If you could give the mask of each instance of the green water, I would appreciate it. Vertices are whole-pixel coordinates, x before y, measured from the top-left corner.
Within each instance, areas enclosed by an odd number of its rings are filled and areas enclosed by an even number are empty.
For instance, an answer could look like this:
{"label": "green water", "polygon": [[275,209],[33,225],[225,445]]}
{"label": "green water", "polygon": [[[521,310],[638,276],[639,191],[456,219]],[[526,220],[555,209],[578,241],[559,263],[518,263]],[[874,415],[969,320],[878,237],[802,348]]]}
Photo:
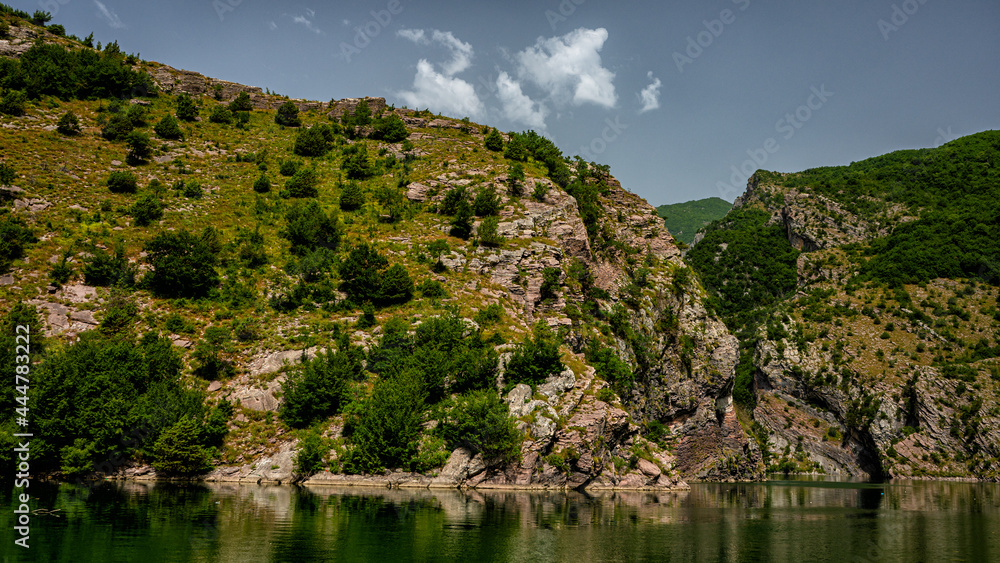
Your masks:
{"label": "green water", "polygon": [[962,561],[979,562],[1000,561],[1000,485],[914,482],[879,485],[790,481],[750,484],[696,484],[686,493],[609,493],[590,496],[578,493],[420,491],[313,487],[224,485],[192,486],[105,483],[96,488],[32,483],[33,508],[57,512],[31,515],[30,549],[14,546],[12,496],[7,490],[0,499],[5,507],[0,525],[4,562],[23,561],[107,562],[462,561],[561,561],[577,563],[596,561],[832,561]]}

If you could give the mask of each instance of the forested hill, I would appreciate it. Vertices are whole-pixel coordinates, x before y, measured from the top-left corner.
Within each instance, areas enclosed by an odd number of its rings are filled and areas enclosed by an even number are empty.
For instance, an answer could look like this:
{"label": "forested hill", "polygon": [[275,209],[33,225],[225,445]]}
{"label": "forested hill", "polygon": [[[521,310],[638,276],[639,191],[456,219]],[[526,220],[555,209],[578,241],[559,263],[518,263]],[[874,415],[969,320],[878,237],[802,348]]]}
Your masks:
{"label": "forested hill", "polygon": [[[15,326],[31,326],[31,384],[20,391],[4,385],[0,409],[21,416],[33,430],[32,471],[72,478],[98,474],[185,477],[247,482],[352,481],[450,486],[678,488],[688,479],[749,479],[761,476],[761,456],[738,422],[731,397],[737,341],[703,305],[703,293],[652,206],[619,185],[607,166],[563,155],[551,141],[532,131],[503,133],[490,126],[387,104],[382,97],[305,101],[140,59],[118,46],[69,37],[43,13],[30,15],[0,5],[0,316],[0,365],[15,366]],[[10,465],[16,419],[4,418],[0,462]]]}
{"label": "forested hill", "polygon": [[685,256],[710,292],[709,304],[740,337],[742,352],[734,395],[753,416],[754,434],[770,456],[770,466],[789,469],[855,467],[874,474],[903,475],[997,477],[1000,326],[997,297],[1000,271],[1000,132],[988,131],[956,140],[939,148],[900,151],[843,166],[811,169],[798,173],[757,172],[729,215],[707,227],[705,237]]}
{"label": "forested hill", "polygon": [[732,204],[718,197],[714,197],[680,203],[663,205],[656,207],[658,215],[664,218],[667,229],[679,240],[687,244],[691,244],[699,230],[714,221],[723,217],[732,208]]}

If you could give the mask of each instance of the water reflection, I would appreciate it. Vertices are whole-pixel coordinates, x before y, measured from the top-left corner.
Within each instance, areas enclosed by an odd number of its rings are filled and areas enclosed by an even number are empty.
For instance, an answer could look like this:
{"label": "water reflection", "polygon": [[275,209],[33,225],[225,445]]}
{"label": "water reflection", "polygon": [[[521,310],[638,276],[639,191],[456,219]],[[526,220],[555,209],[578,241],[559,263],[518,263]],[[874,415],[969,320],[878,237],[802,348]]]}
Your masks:
{"label": "water reflection", "polygon": [[[444,491],[218,484],[200,485],[105,483],[93,488],[36,483],[32,488],[37,500],[33,508],[59,509],[59,516],[33,515],[30,551],[25,552],[5,541],[0,553],[13,561],[176,561],[180,562],[317,561],[696,561],[1000,561],[1000,486],[934,482],[909,482],[882,484],[775,481],[761,484],[700,484],[685,492],[598,492]],[[4,492],[3,530],[12,530],[10,490]]]}

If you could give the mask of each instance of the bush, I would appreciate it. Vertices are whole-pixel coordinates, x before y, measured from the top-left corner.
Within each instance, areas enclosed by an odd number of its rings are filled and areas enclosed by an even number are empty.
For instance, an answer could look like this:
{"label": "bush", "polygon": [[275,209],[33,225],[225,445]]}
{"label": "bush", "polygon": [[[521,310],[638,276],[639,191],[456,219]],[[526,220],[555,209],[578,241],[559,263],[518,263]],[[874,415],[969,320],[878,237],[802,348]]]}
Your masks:
{"label": "bush", "polygon": [[506,148],[504,151],[504,158],[518,162],[523,162],[527,160],[528,152],[520,135],[512,132]]}
{"label": "bush", "polygon": [[30,244],[36,242],[36,238],[27,225],[21,218],[12,216],[4,213],[0,218],[0,273],[8,270],[12,262],[23,257],[25,248]]}
{"label": "bush", "polygon": [[344,464],[345,471],[353,473],[379,473],[386,469],[409,466],[417,452],[417,446],[421,428],[424,396],[418,376],[414,372],[404,371],[393,376],[380,379],[375,384],[370,396],[361,403],[356,416],[351,423],[353,448],[349,451]]}
{"label": "bush", "polygon": [[233,114],[227,107],[220,105],[214,106],[214,108],[209,117],[209,121],[213,123],[230,124],[233,120]]}
{"label": "bush", "polygon": [[610,384],[615,393],[622,397],[628,396],[634,384],[634,374],[628,365],[618,357],[617,353],[611,348],[602,346],[596,341],[592,341],[586,351],[586,361],[595,368],[596,374]]}
{"label": "bush", "polygon": [[478,228],[477,233],[481,244],[491,247],[498,247],[502,245],[505,240],[503,236],[498,233],[499,217],[495,216],[490,216],[483,219]]}
{"label": "bush", "polygon": [[209,380],[225,379],[235,374],[235,369],[231,362],[225,359],[221,354],[229,351],[229,343],[232,337],[229,328],[214,326],[206,329],[202,338],[198,341],[192,354],[192,358],[196,361],[195,374],[204,379]]}
{"label": "bush", "polygon": [[121,113],[117,113],[112,115],[102,129],[102,137],[109,141],[116,141],[125,139],[133,130],[134,126],[127,116]]}
{"label": "bush", "polygon": [[3,162],[0,162],[0,185],[6,186],[10,185],[17,177],[16,170],[11,166]]}
{"label": "bush", "polygon": [[33,14],[31,18],[31,23],[37,26],[45,26],[52,18],[51,13],[44,11],[36,10]]}
{"label": "bush", "polygon": [[421,284],[418,288],[421,293],[421,296],[425,298],[437,299],[446,297],[447,295],[443,285],[438,280],[428,280]]}
{"label": "bush", "polygon": [[135,193],[137,190],[137,177],[134,173],[126,171],[115,171],[110,174],[106,182],[109,189],[112,193]]}
{"label": "bush", "polygon": [[96,248],[92,251],[91,256],[85,259],[83,268],[84,280],[87,285],[108,287],[113,286],[120,286],[129,287],[134,285],[135,267],[130,264],[124,253],[124,249],[121,244],[117,244],[112,254],[102,249]]}
{"label": "bush", "polygon": [[484,463],[489,467],[512,464],[520,460],[522,435],[517,428],[517,422],[510,414],[507,406],[494,388],[470,393],[457,399],[454,407],[450,409],[440,422],[439,431],[452,449],[462,446],[483,454]]}
{"label": "bush", "polygon": [[358,182],[350,181],[342,185],[342,190],[339,202],[340,208],[345,211],[351,211],[356,210],[363,206],[365,201],[364,191]]}
{"label": "bush", "polygon": [[47,26],[47,30],[51,33],[57,36],[65,36],[65,27],[59,24],[54,24]]}
{"label": "bush", "polygon": [[476,216],[482,217],[498,215],[500,210],[500,198],[491,188],[482,188],[477,195],[473,204],[473,208]]}
{"label": "bush", "polygon": [[152,151],[149,137],[146,133],[139,131],[133,131],[126,137],[126,143],[128,147],[128,151],[126,160],[131,164],[137,164],[145,162],[150,158]]}
{"label": "bush", "polygon": [[414,284],[405,267],[399,264],[395,264],[387,269],[382,277],[379,289],[379,293],[373,303],[386,305],[391,304],[405,303],[411,299],[414,289]]}
{"label": "bush", "polygon": [[228,109],[233,112],[249,112],[253,110],[253,106],[248,93],[242,90],[233,101],[229,103]]}
{"label": "bush", "polygon": [[298,445],[299,449],[296,453],[294,461],[294,469],[300,478],[306,478],[322,470],[325,463],[324,461],[329,449],[321,435],[317,432],[308,432],[300,441]]}
{"label": "bush", "polygon": [[294,142],[293,149],[294,154],[302,156],[315,157],[321,156],[327,153],[330,147],[322,128],[318,126],[314,126],[304,129],[300,129],[297,134]]}
{"label": "bush", "polygon": [[271,180],[267,176],[267,174],[261,173],[260,177],[254,180],[253,187],[253,191],[254,191],[260,194],[264,194],[271,191]]}
{"label": "bush", "polygon": [[491,151],[496,152],[502,151],[504,147],[503,139],[498,130],[494,128],[485,136],[484,147]]}
{"label": "bush", "polygon": [[279,168],[279,172],[282,176],[289,177],[293,176],[299,169],[299,165],[298,161],[294,160],[284,160],[280,162]]}
{"label": "bush", "polygon": [[178,96],[176,100],[176,117],[181,120],[191,122],[195,121],[198,115],[198,109],[193,99],[188,94],[184,93]]}
{"label": "bush", "polygon": [[450,235],[464,240],[468,239],[472,231],[472,206],[463,198],[458,204],[454,217],[451,223]]}
{"label": "bush", "polygon": [[165,297],[204,297],[219,284],[219,276],[215,269],[218,258],[217,235],[214,230],[207,228],[200,236],[196,236],[185,230],[161,233],[145,244],[144,249],[147,253],[146,260],[152,267],[152,271],[146,275],[147,283],[154,294]]}
{"label": "bush", "polygon": [[137,226],[147,226],[154,221],[159,220],[163,215],[165,206],[159,198],[154,193],[147,193],[138,200],[131,208],[130,213],[133,217]]}
{"label": "bush", "polygon": [[138,104],[131,104],[125,114],[125,116],[134,128],[139,128],[147,126],[147,122],[148,112],[145,106]]}
{"label": "bush", "polygon": [[296,255],[302,256],[318,248],[325,248],[334,250],[338,247],[341,235],[336,212],[332,210],[329,214],[325,213],[317,201],[313,201],[303,204],[299,203],[291,206],[285,214],[286,226],[279,234],[291,243],[291,252]]}
{"label": "bush", "polygon": [[0,100],[0,113],[12,116],[20,116],[24,115],[27,98],[24,92],[16,90],[7,90]]}
{"label": "bush", "polygon": [[285,182],[285,187],[280,194],[282,198],[297,198],[318,197],[318,192],[319,176],[315,168],[301,168],[290,178]]}
{"label": "bush", "polygon": [[194,180],[186,182],[182,182],[180,189],[180,194],[189,199],[201,199],[204,194],[201,184]]}
{"label": "bush", "polygon": [[557,296],[556,292],[560,286],[560,279],[562,272],[560,268],[556,267],[548,267],[543,269],[543,280],[540,289],[540,298],[544,301],[554,300]]}
{"label": "bush", "polygon": [[335,352],[328,350],[305,363],[304,370],[290,373],[283,387],[284,402],[278,414],[284,422],[295,428],[304,428],[339,413],[348,399],[348,383],[362,378],[363,368],[358,354],[349,349]]}
{"label": "bush", "polygon": [[560,358],[559,343],[557,337],[545,323],[540,321],[534,327],[534,337],[527,337],[515,350],[507,363],[505,378],[508,384],[526,383],[536,385],[544,382],[547,377],[561,373],[564,368]]}
{"label": "bush", "polygon": [[280,125],[291,127],[299,127],[301,123],[299,116],[299,111],[296,105],[292,101],[287,101],[280,106],[277,111],[275,117],[275,122]]}
{"label": "bush", "polygon": [[166,139],[177,140],[183,138],[183,133],[177,121],[173,116],[168,114],[162,118],[153,128],[155,133],[160,137]]}
{"label": "bush", "polygon": [[404,267],[397,265],[390,268],[388,260],[366,244],[362,244],[353,248],[349,254],[340,265],[339,271],[342,282],[340,287],[356,304],[368,301],[378,305],[402,302],[410,299],[414,288],[412,280]]}
{"label": "bush", "polygon": [[508,176],[508,187],[510,195],[514,197],[520,197],[523,193],[523,189],[526,177],[523,167],[520,163],[514,163],[509,166],[507,174]]}
{"label": "bush", "polygon": [[368,178],[374,174],[374,167],[372,163],[369,159],[369,154],[366,145],[359,143],[346,148],[344,152],[344,158],[341,167],[348,179],[358,180]]}
{"label": "bush", "polygon": [[80,133],[81,129],[78,116],[71,111],[67,111],[60,119],[57,124],[57,131],[62,134],[67,135],[75,135]]}
{"label": "bush", "polygon": [[376,119],[371,138],[383,140],[387,142],[394,143],[402,141],[408,137],[408,133],[402,119],[395,114],[391,114],[386,117]]}
{"label": "bush", "polygon": [[211,469],[211,452],[199,443],[199,426],[191,417],[186,416],[161,434],[153,447],[152,465],[159,472],[168,474],[189,475],[205,473]]}

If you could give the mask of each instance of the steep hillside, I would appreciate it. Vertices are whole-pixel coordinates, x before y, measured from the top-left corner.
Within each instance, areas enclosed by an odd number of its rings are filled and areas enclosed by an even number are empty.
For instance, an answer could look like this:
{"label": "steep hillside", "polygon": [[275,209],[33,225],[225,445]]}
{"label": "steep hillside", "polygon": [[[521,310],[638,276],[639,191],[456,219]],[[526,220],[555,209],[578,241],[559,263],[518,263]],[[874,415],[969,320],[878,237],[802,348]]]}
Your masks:
{"label": "steep hillside", "polygon": [[1000,411],[997,395],[1000,382],[1000,314],[996,305],[1000,277],[1000,132],[990,131],[956,140],[936,149],[897,152],[842,167],[814,169],[792,175],[758,171],[728,217],[713,224],[686,257],[712,292],[710,304],[740,336],[743,353],[734,394],[752,414],[754,433],[773,469],[796,470],[810,469],[882,476],[967,477],[996,480],[1000,469]]}
{"label": "steep hillside", "polygon": [[689,245],[693,242],[698,231],[712,222],[725,216],[732,209],[732,204],[720,198],[714,197],[681,203],[662,205],[656,208],[658,215],[663,218],[668,231],[678,240]]}
{"label": "steep hillside", "polygon": [[[565,158],[551,142],[531,132],[503,134],[483,125],[386,105],[384,98],[298,101],[125,55],[115,43],[96,50],[33,25],[7,11],[8,38],[0,40],[0,134],[3,194],[0,302],[5,313],[2,354],[14,354],[14,325],[33,325],[30,423],[38,432],[35,468],[74,477],[105,473],[247,481],[364,480],[439,486],[678,487],[687,479],[755,478],[763,470],[759,451],[738,423],[731,396],[738,342],[704,306],[705,295],[652,206],[624,189],[602,166]],[[0,397],[8,413],[20,400],[12,390]],[[11,436],[15,421],[6,420],[3,436]]]}

